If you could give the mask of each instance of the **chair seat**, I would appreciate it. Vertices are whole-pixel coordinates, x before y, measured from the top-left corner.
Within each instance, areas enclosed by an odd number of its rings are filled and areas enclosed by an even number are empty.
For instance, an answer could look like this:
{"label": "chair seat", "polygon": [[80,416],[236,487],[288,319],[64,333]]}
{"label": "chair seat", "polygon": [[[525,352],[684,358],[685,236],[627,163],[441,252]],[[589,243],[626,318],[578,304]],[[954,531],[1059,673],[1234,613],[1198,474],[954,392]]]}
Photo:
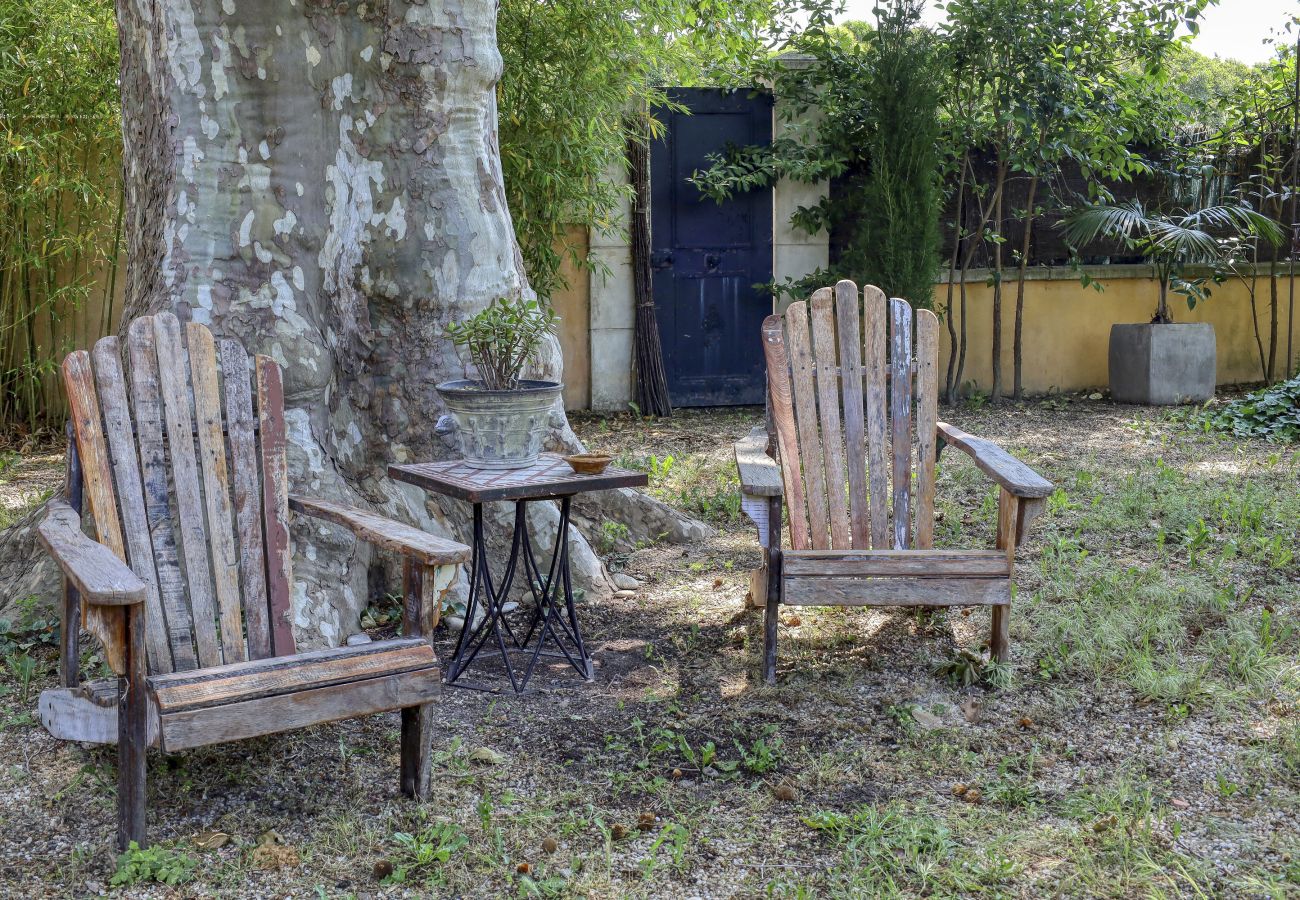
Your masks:
{"label": "chair seat", "polygon": [[431,646],[422,638],[401,638],[149,677],[149,688],[160,718],[160,746],[168,751],[280,732],[330,721],[426,703],[438,696],[441,675]]}
{"label": "chair seat", "polygon": [[831,551],[784,551],[781,556],[783,591],[782,602],[792,605],[931,606],[1006,605],[1010,603],[1010,567],[1005,551],[906,550],[902,551],[861,550]]}

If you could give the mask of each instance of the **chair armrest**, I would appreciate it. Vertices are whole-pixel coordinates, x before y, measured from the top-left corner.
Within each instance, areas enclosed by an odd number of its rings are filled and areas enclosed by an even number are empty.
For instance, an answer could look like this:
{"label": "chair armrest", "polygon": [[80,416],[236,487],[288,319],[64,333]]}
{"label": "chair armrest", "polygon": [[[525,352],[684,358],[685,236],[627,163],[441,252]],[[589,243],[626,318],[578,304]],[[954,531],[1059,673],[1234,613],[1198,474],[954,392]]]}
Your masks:
{"label": "chair armrest", "polygon": [[291,496],[288,504],[295,512],[319,518],[348,528],[359,538],[380,547],[395,551],[426,566],[437,566],[470,561],[470,548],[462,544],[437,537],[421,530],[365,510],[324,501]]}
{"label": "chair armrest", "polygon": [[762,426],[756,426],[749,434],[734,444],[735,457],[739,473],[742,493],[749,496],[760,497],[782,497],[783,489],[779,464],[766,453],[768,434]]}
{"label": "chair armrest", "polygon": [[1053,484],[993,442],[973,436],[948,423],[937,422],[938,435],[945,443],[953,445],[968,454],[982,471],[1012,494],[1020,498],[1044,498],[1053,491]]}
{"label": "chair armrest", "polygon": [[40,541],[71,583],[79,592],[84,603],[103,606],[128,606],[144,602],[146,594],[146,584],[106,546],[93,540],[82,531],[80,517],[65,501],[53,500],[49,502],[47,514],[37,529]]}

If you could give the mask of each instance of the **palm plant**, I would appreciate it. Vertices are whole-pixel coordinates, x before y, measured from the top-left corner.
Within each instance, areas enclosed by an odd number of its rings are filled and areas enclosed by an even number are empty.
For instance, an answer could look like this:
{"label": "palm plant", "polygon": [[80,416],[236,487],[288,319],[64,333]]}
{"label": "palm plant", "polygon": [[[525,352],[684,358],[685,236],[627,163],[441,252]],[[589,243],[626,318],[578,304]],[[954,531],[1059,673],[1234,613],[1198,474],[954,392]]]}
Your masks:
{"label": "palm plant", "polygon": [[1117,241],[1150,261],[1159,283],[1159,300],[1153,323],[1171,323],[1167,300],[1170,289],[1187,297],[1189,308],[1209,294],[1202,279],[1185,279],[1183,273],[1187,266],[1200,264],[1214,267],[1217,272],[1229,266],[1233,248],[1242,241],[1262,238],[1274,246],[1283,240],[1283,231],[1278,223],[1245,205],[1215,205],[1198,209],[1150,210],[1137,198],[1123,203],[1097,205],[1077,210],[1063,220],[1061,226],[1066,241],[1076,248],[1101,238]]}

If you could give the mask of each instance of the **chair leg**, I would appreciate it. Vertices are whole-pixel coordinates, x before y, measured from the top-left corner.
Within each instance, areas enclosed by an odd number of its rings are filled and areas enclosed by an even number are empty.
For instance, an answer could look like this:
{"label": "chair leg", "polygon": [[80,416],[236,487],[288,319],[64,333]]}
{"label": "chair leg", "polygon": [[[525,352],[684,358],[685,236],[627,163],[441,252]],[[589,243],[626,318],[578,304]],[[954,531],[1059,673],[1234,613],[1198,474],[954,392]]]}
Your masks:
{"label": "chair leg", "polygon": [[778,611],[778,603],[770,595],[766,606],[764,626],[765,635],[764,640],[763,677],[767,684],[776,685],[776,662]]}
{"label": "chair leg", "polygon": [[145,657],[142,604],[127,607],[127,677],[119,680],[118,761],[118,824],[117,845],[120,852],[125,852],[132,841],[142,848],[147,846],[146,823],[146,789],[148,730],[148,699],[145,687]]}
{"label": "chair leg", "polygon": [[764,640],[763,677],[767,684],[772,685],[776,684],[776,662],[778,615],[782,591],[781,555],[777,552],[769,554],[767,594],[764,621]]}
{"label": "chair leg", "polygon": [[419,706],[408,707],[401,709],[401,790],[404,795],[421,801],[427,797],[431,782],[430,759],[434,704],[427,703]]}
{"label": "chair leg", "polygon": [[1009,629],[1010,605],[998,605],[992,607],[991,617],[990,652],[993,659],[1000,663],[1005,663],[1009,658]]}

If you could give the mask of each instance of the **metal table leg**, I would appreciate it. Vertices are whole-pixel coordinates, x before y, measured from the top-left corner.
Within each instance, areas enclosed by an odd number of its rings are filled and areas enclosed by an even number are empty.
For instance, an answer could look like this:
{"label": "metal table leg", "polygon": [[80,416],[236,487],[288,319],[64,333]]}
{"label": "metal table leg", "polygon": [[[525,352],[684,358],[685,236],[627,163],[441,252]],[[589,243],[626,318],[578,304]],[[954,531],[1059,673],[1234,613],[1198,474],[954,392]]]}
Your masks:
{"label": "metal table leg", "polygon": [[[541,656],[564,659],[587,680],[594,679],[594,668],[581,637],[571,583],[567,534],[570,516],[570,495],[560,498],[560,517],[548,574],[543,578],[534,554],[526,520],[526,500],[516,500],[515,519],[510,552],[499,588],[493,584],[484,532],[482,503],[474,504],[470,589],[463,626],[445,676],[446,684],[454,684],[490,640],[495,642],[513,689],[518,693],[525,689]],[[504,608],[521,559],[525,576],[535,604],[532,618],[523,640],[519,640],[506,617]],[[529,658],[522,679],[518,678],[510,660],[511,652],[525,652]],[[544,650],[548,637],[560,652]],[[473,625],[480,607],[483,613],[482,621]],[[529,648],[535,633],[537,637],[536,644]]]}

